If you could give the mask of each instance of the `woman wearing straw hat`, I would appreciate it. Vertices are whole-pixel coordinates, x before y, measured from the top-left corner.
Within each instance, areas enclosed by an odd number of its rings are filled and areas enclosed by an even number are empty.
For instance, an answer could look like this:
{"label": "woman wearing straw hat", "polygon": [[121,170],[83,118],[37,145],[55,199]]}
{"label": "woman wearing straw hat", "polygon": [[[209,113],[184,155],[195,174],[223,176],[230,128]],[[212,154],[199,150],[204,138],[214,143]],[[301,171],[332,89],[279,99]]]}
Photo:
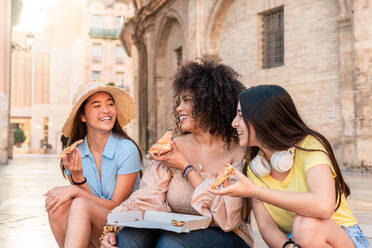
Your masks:
{"label": "woman wearing straw hat", "polygon": [[46,193],[45,207],[48,212],[49,222],[56,241],[60,247],[83,246],[87,247],[88,245],[99,246],[98,237],[106,221],[106,217],[110,210],[117,206],[129,196],[138,183],[142,156],[137,144],[121,129],[133,118],[135,110],[133,100],[127,92],[115,86],[110,86],[97,82],[91,82],[80,86],[73,99],[73,107],[62,129],[62,135],[68,138],[67,146],[83,138],[84,142],[77,146],[69,155],[65,155],[61,162],[61,168],[63,175],[69,179],[71,185],[55,187]]}

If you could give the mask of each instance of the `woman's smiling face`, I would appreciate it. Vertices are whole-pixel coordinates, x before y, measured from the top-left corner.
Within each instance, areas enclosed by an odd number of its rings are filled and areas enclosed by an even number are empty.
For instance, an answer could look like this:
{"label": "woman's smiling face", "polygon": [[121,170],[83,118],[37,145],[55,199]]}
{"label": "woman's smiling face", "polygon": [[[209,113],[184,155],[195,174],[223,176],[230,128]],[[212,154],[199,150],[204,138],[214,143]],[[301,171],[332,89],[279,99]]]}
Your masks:
{"label": "woman's smiling face", "polygon": [[253,126],[249,123],[248,122],[248,127],[242,115],[241,106],[240,102],[239,101],[237,108],[237,114],[234,119],[232,123],[232,127],[236,129],[239,140],[239,145],[243,147],[253,146],[257,146],[258,144]]}
{"label": "woman's smiling face", "polygon": [[115,123],[116,117],[116,107],[113,99],[111,95],[105,92],[98,92],[91,96],[90,96],[84,108],[84,113],[81,118],[82,121],[86,123],[88,130],[107,131],[111,131]]}
{"label": "woman's smiling face", "polygon": [[193,98],[194,96],[191,90],[184,90],[180,95],[180,102],[176,109],[180,123],[183,132],[188,132],[192,131],[195,127],[195,121],[192,117],[193,107]]}

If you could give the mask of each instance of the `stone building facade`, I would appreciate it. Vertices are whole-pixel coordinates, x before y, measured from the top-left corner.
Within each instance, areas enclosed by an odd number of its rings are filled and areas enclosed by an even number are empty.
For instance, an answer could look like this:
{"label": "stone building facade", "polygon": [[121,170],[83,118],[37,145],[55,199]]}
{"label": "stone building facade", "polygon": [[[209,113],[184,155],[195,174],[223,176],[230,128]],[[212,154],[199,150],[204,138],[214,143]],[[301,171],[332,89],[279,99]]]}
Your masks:
{"label": "stone building facade", "polygon": [[[136,134],[142,149],[146,150],[171,125],[170,112],[172,104],[171,91],[171,77],[175,71],[180,60],[185,61],[201,57],[210,57],[218,59],[231,66],[241,74],[241,80],[247,87],[260,84],[278,84],[286,88],[293,97],[303,118],[313,128],[321,132],[331,141],[339,161],[346,167],[372,167],[372,161],[372,67],[372,2],[368,0],[306,0],[302,1],[286,0],[132,0],[136,13],[134,18],[128,21],[121,33],[121,39],[127,52],[133,58],[133,77],[138,110],[137,115],[138,129]],[[279,63],[266,66],[269,46],[265,38],[270,29],[270,16],[278,16],[281,36]]]}

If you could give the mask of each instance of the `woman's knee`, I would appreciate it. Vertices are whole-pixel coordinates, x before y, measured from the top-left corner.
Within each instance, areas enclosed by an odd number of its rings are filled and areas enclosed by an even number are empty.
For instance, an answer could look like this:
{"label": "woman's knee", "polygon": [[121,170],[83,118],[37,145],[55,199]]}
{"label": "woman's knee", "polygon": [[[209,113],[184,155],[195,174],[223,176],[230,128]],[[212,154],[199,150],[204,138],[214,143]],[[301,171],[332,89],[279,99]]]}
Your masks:
{"label": "woman's knee", "polygon": [[87,213],[89,210],[89,200],[87,198],[77,197],[78,198],[74,198],[71,203],[70,211],[76,212],[76,211],[84,213]]}
{"label": "woman's knee", "polygon": [[301,216],[295,216],[293,223],[292,233],[294,242],[301,245],[303,247],[311,246],[316,240],[315,237],[317,237],[317,232],[320,228],[321,220],[320,220],[313,218]]}
{"label": "woman's knee", "polygon": [[48,216],[49,220],[53,221],[62,218],[68,214],[71,204],[72,200],[68,200],[60,205],[54,212],[48,211]]}

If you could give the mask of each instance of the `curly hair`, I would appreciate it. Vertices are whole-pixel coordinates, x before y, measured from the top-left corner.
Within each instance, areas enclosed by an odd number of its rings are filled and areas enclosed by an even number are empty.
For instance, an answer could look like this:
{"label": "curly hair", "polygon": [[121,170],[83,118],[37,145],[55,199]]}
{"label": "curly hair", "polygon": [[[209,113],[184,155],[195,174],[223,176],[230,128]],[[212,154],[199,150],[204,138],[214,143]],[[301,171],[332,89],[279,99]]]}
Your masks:
{"label": "curly hair", "polygon": [[230,67],[226,65],[217,63],[209,60],[202,59],[197,62],[189,62],[181,66],[175,74],[173,82],[173,89],[174,93],[173,100],[174,101],[173,112],[176,124],[176,132],[184,134],[181,129],[177,111],[176,110],[180,103],[180,96],[183,91],[189,90],[194,94],[193,101],[193,107],[192,118],[198,123],[198,127],[205,131],[209,131],[210,135],[221,135],[222,139],[229,149],[231,142],[238,142],[235,129],[231,125],[236,113],[239,93],[246,89],[244,85],[238,80],[239,74]]}

